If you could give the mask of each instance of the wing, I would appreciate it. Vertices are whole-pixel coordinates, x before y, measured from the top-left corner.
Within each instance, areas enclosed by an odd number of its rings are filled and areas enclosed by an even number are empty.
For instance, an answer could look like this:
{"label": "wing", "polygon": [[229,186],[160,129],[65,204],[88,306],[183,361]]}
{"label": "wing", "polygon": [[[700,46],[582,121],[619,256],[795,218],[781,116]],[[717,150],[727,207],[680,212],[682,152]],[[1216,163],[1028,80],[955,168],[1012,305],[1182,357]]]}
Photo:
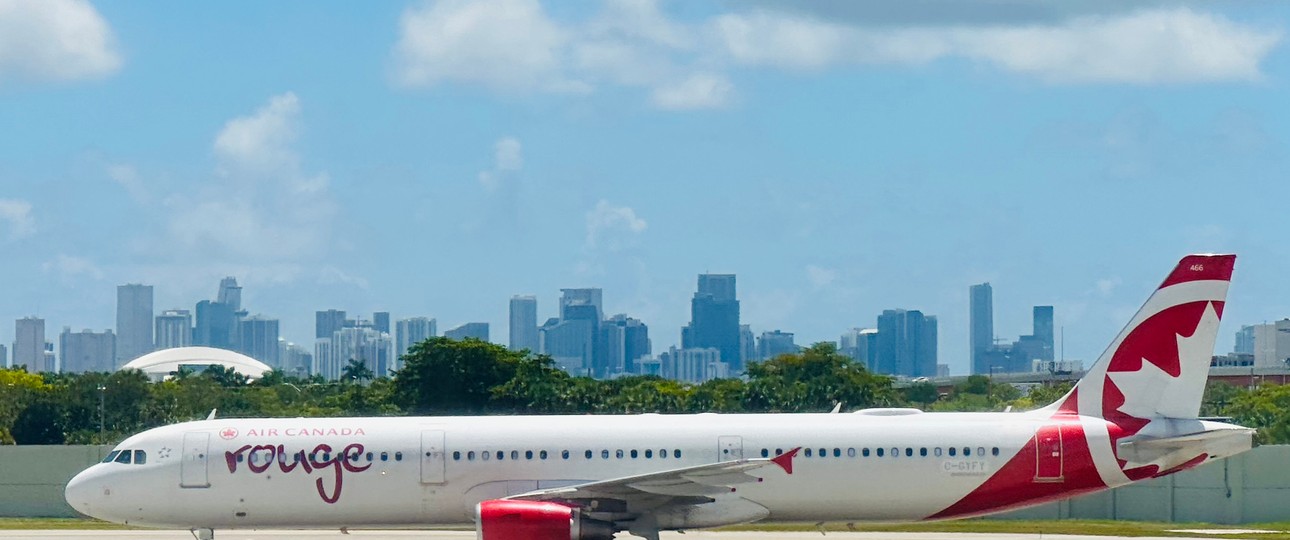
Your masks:
{"label": "wing", "polygon": [[695,506],[715,502],[717,497],[737,492],[739,485],[761,482],[762,478],[751,473],[763,468],[776,466],[788,474],[792,474],[792,460],[801,448],[796,448],[773,458],[745,459],[689,467],[586,483],[565,487],[539,490],[507,497],[512,500],[553,501],[580,507],[597,518],[608,521],[629,520],[665,507]]}

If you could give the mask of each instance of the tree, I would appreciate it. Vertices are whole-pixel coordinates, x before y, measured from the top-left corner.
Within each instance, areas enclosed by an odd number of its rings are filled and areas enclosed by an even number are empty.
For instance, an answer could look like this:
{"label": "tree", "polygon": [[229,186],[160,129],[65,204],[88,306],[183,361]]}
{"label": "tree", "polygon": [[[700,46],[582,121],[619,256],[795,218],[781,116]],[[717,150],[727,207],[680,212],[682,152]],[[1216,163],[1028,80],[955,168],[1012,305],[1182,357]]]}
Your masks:
{"label": "tree", "polygon": [[346,383],[356,383],[360,384],[366,381],[369,381],[375,378],[375,373],[367,366],[366,362],[360,359],[349,359],[347,365],[342,369],[341,376],[341,382]]}
{"label": "tree", "polygon": [[31,403],[21,411],[16,420],[12,429],[13,438],[16,444],[25,445],[46,445],[63,444],[66,439],[63,429],[63,416],[59,406],[47,396],[42,396]]}
{"label": "tree", "polygon": [[414,345],[404,358],[404,366],[395,377],[393,394],[397,404],[407,410],[419,413],[455,414],[484,412],[491,409],[494,387],[504,385],[513,378],[524,356],[499,345],[471,338],[459,341],[444,337],[435,337]]}
{"label": "tree", "polygon": [[893,380],[889,377],[872,373],[849,357],[838,353],[834,343],[824,342],[813,345],[798,353],[786,354],[764,362],[750,364],[748,368],[748,388],[744,403],[746,410],[780,412],[829,411],[838,403],[851,408],[862,408],[876,406],[888,406],[900,403],[899,397],[893,386]]}

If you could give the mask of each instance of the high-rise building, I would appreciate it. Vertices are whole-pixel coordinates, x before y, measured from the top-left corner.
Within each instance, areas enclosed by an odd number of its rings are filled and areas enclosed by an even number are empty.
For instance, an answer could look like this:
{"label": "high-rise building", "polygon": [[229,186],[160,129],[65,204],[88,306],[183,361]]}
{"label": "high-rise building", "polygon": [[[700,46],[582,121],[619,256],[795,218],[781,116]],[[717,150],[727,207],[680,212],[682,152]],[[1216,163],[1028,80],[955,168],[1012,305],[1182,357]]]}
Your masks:
{"label": "high-rise building", "polygon": [[266,318],[259,315],[238,320],[238,345],[236,350],[275,369],[281,369],[279,340],[280,336],[280,327],[279,320]]}
{"label": "high-rise building", "polygon": [[128,284],[117,287],[116,333],[117,337],[116,358],[116,367],[120,367],[132,360],[152,351],[154,347],[153,330],[153,286],[138,284]]}
{"label": "high-rise building", "polygon": [[6,368],[11,366],[9,362],[8,355],[8,350],[6,346],[0,343],[0,365],[4,365]]}
{"label": "high-rise building", "polygon": [[412,346],[437,335],[437,319],[422,317],[414,317],[397,321],[395,338],[396,342],[396,363],[401,365],[402,357],[406,355]]}
{"label": "high-rise building", "polygon": [[537,317],[537,300],[535,296],[514,296],[510,299],[509,312],[509,348],[514,351],[527,350],[534,352],[539,352],[539,343]]}
{"label": "high-rise building", "polygon": [[241,301],[242,289],[237,283],[236,279],[230,276],[222,279],[219,286],[216,301],[231,307],[233,312],[237,312],[242,311]]}
{"label": "high-rise building", "polygon": [[313,355],[305,348],[279,338],[279,356],[281,363],[280,370],[289,375],[299,377],[305,377],[312,374]]}
{"label": "high-rise building", "polygon": [[561,289],[562,294],[560,302],[560,316],[561,320],[573,318],[569,316],[568,311],[571,307],[582,306],[593,306],[595,313],[595,321],[603,320],[603,291],[599,288],[571,288],[569,289]]}
{"label": "high-rise building", "polygon": [[935,377],[937,361],[937,322],[935,316],[926,316],[918,310],[893,309],[884,311],[878,318],[878,324],[876,370],[881,373],[911,377]]}
{"label": "high-rise building", "polygon": [[[574,375],[592,375],[597,366],[597,358],[601,356],[596,345],[602,344],[601,327],[603,319],[603,294],[600,288],[580,288],[576,289],[561,289],[560,314],[559,319],[551,319],[539,329],[539,348],[542,353],[551,356],[559,367]],[[607,362],[602,359],[599,363],[603,366]]]}
{"label": "high-rise building", "polygon": [[626,374],[633,370],[637,360],[642,357],[650,357],[651,345],[648,335],[648,327],[640,321],[622,314],[618,314],[603,322],[600,332],[600,340],[596,348],[597,354],[592,364],[592,376],[599,378],[611,378]]}
{"label": "high-rise building", "polygon": [[800,349],[794,342],[794,334],[790,332],[783,332],[779,330],[763,332],[758,340],[758,358],[761,360],[769,360],[784,354],[796,354]]}
{"label": "high-rise building", "polygon": [[722,362],[726,363],[731,373],[736,375],[742,373],[744,369],[740,353],[740,308],[736,293],[736,276],[732,274],[699,274],[698,279],[698,289],[692,300],[692,321],[682,330],[682,349],[716,348],[720,353]]}
{"label": "high-rise building", "polygon": [[871,371],[876,369],[878,330],[871,328],[855,328],[843,334],[840,339],[839,352],[851,358]]}
{"label": "high-rise building", "polygon": [[44,345],[44,349],[41,362],[35,371],[43,373],[59,373],[58,360],[54,348],[54,343],[47,341]]}
{"label": "high-rise building", "polygon": [[393,342],[388,334],[377,331],[369,325],[363,326],[356,325],[337,330],[330,339],[317,341],[314,362],[317,367],[315,373],[331,380],[339,379],[351,360],[361,361],[377,377],[388,376],[392,368]]}
{"label": "high-rise building", "polygon": [[340,330],[345,327],[346,319],[346,311],[332,309],[325,311],[316,311],[316,339],[330,339],[335,332]]}
{"label": "high-rise building", "polygon": [[196,313],[192,344],[196,345],[231,350],[235,350],[237,345],[234,339],[236,335],[236,314],[231,305],[207,300],[203,300],[196,305]]}
{"label": "high-rise building", "polygon": [[469,338],[473,338],[482,341],[489,341],[489,323],[483,322],[469,322],[445,332],[445,337],[456,340],[463,340]]}
{"label": "high-rise building", "polygon": [[12,366],[25,366],[27,371],[33,373],[39,372],[44,363],[45,323],[43,319],[35,317],[27,317],[16,321]]}
{"label": "high-rise building", "polygon": [[726,378],[731,376],[728,364],[720,359],[720,351],[715,348],[687,349],[678,349],[674,346],[660,355],[661,369],[664,377],[684,382],[698,384],[717,378]]}
{"label": "high-rise building", "polygon": [[994,343],[992,295],[992,287],[988,282],[969,287],[970,305],[969,321],[970,327],[970,333],[971,373],[976,374],[986,374],[990,372],[989,361],[986,357]]}
{"label": "high-rise building", "polygon": [[1033,306],[1033,327],[1032,334],[1036,339],[1040,341],[1045,348],[1046,356],[1036,359],[1045,360],[1053,360],[1054,356],[1053,352],[1055,347],[1054,324],[1054,307],[1050,305],[1046,306]]}
{"label": "high-rise building", "polygon": [[1290,366],[1290,319],[1285,319],[1272,323],[1254,325],[1254,367],[1275,367],[1282,368]]}
{"label": "high-rise building", "polygon": [[60,335],[59,342],[59,349],[62,359],[61,371],[65,373],[106,372],[114,371],[116,337],[110,329],[100,333],[96,333],[89,330],[73,333],[70,328],[65,327]]}
{"label": "high-rise building", "polygon": [[376,330],[383,333],[391,334],[390,313],[388,312],[375,312],[373,315],[372,327]]}
{"label": "high-rise building", "polygon": [[192,344],[193,330],[193,318],[190,310],[165,310],[161,315],[156,316],[155,324],[155,335],[156,349],[161,350],[173,348],[186,347]]}
{"label": "high-rise building", "polygon": [[749,363],[758,360],[757,351],[756,340],[750,326],[746,324],[740,324],[740,364],[745,366]]}
{"label": "high-rise building", "polygon": [[1244,325],[1236,334],[1235,344],[1233,352],[1243,354],[1253,355],[1255,352],[1255,326],[1251,325]]}

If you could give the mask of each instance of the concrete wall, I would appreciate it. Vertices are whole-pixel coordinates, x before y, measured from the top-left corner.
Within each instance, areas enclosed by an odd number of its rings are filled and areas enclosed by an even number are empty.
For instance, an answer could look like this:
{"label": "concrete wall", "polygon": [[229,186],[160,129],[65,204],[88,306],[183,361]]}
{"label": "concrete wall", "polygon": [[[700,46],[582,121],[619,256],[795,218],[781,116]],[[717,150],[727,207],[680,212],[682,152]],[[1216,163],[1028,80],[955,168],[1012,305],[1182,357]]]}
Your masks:
{"label": "concrete wall", "polygon": [[[1230,524],[1290,521],[1290,450],[1289,446],[1263,446],[1234,458],[1208,464],[1193,470],[1104,492],[1005,514],[998,517],[1004,519],[1112,519],[1219,523]],[[0,517],[70,517],[78,515],[63,500],[63,486],[78,472],[101,459],[111,448],[106,446],[0,446]]]}
{"label": "concrete wall", "polygon": [[1115,519],[1175,522],[1204,522],[1230,524],[1290,521],[1290,445],[1260,446],[1234,458],[1207,464],[1198,468],[1162,478],[1150,480],[1113,490],[1005,514],[999,517],[1005,519]]}
{"label": "concrete wall", "polygon": [[77,473],[102,459],[111,450],[110,446],[0,446],[0,517],[73,517],[78,515],[65,501],[63,496],[64,486]]}

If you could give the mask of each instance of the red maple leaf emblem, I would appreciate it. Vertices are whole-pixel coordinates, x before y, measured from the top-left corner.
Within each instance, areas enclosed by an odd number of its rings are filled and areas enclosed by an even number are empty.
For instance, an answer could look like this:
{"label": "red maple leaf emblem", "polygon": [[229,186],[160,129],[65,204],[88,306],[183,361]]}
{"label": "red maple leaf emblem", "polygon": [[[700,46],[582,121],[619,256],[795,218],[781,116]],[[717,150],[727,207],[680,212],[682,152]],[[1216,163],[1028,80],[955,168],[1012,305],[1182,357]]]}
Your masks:
{"label": "red maple leaf emblem", "polygon": [[237,429],[230,427],[223,429],[219,433],[222,439],[229,440],[236,438],[239,433]]}

